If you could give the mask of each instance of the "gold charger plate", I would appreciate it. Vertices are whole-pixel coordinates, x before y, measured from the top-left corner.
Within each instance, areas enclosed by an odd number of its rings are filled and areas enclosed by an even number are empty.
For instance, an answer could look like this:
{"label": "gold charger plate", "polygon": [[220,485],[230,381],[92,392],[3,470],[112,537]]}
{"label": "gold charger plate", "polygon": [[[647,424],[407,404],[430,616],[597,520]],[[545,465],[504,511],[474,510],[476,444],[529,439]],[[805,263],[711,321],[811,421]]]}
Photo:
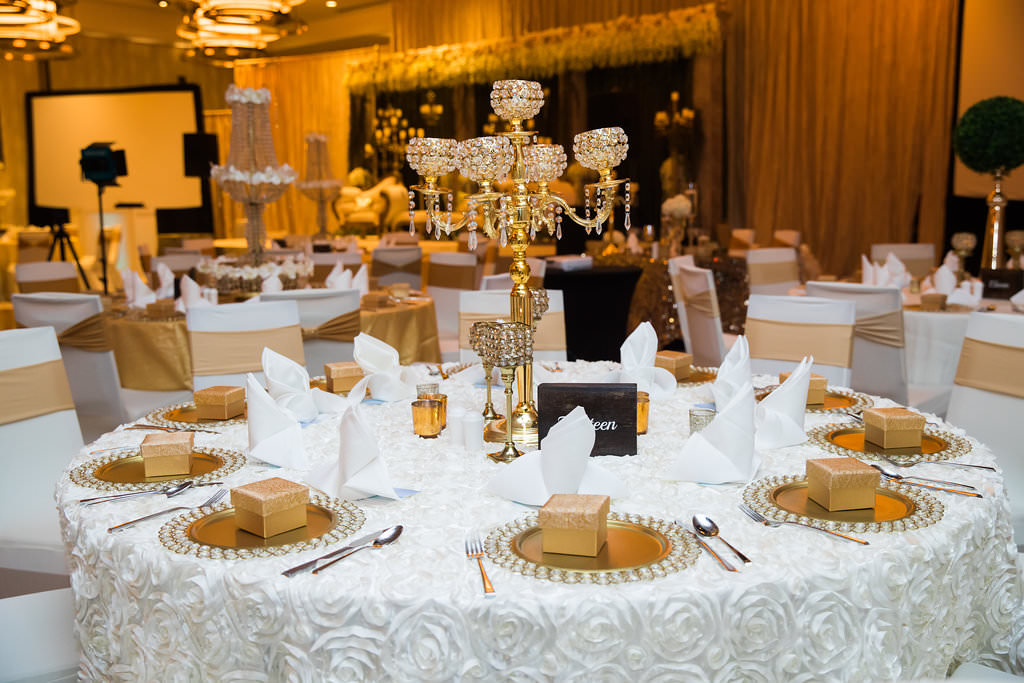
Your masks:
{"label": "gold charger plate", "polygon": [[958,304],[946,305],[942,310],[923,311],[921,305],[922,304],[908,304],[904,306],[904,310],[907,310],[921,312],[944,313],[968,313],[972,312],[976,309],[966,305]]}
{"label": "gold charger plate", "polygon": [[806,475],[771,476],[745,486],[742,495],[744,503],[771,520],[792,521],[833,531],[848,532],[898,532],[924,528],[942,520],[945,508],[943,503],[922,489],[884,480],[876,489],[876,508],[872,510],[829,511],[807,498]]}
{"label": "gold charger plate", "polygon": [[529,577],[571,584],[582,583],[609,584],[655,579],[680,571],[692,565],[700,554],[700,548],[692,535],[674,522],[651,517],[612,512],[608,516],[608,540],[600,554],[593,558],[542,552],[536,513],[508,523],[492,531],[484,541],[485,552],[496,564]]}
{"label": "gold charger plate", "polygon": [[361,528],[365,520],[364,512],[352,503],[336,499],[312,491],[307,505],[308,525],[266,539],[239,529],[235,521],[234,509],[230,503],[221,503],[211,508],[194,509],[173,518],[164,524],[159,531],[159,540],[165,548],[177,553],[215,559],[245,559],[280,556],[322,548],[338,543],[349,537]]}
{"label": "gold charger plate", "polygon": [[245,423],[246,419],[245,411],[241,416],[224,420],[202,420],[197,417],[197,410],[193,402],[187,402],[164,407],[151,412],[142,420],[151,424],[184,430],[201,429],[213,429],[224,428]]}
{"label": "gold charger plate", "polygon": [[[873,406],[874,402],[869,395],[858,392],[833,389],[826,389],[824,404],[808,404],[805,412],[812,413],[845,413],[853,411],[859,411]],[[760,402],[780,385],[772,385],[755,391],[755,399]]]}
{"label": "gold charger plate", "polygon": [[97,467],[94,471],[93,476],[102,481],[121,484],[132,483],[163,482],[192,478],[212,473],[224,465],[224,460],[216,454],[193,451],[190,472],[186,475],[179,474],[147,477],[142,456],[137,454],[115,460]]}
{"label": "gold charger plate", "polygon": [[679,380],[677,384],[681,386],[686,385],[695,385],[714,381],[717,376],[717,368],[697,366],[693,366],[690,374],[685,380]]}
{"label": "gold charger plate", "polygon": [[246,462],[245,455],[239,451],[205,446],[195,446],[193,450],[192,471],[187,475],[174,475],[154,477],[145,477],[139,446],[130,446],[112,451],[101,457],[89,461],[71,470],[69,475],[73,482],[81,486],[108,491],[122,491],[126,492],[156,490],[164,488],[170,483],[188,479],[198,484],[220,480],[241,468]]}
{"label": "gold charger plate", "polygon": [[852,425],[848,423],[835,423],[821,426],[808,431],[808,439],[833,454],[859,457],[882,461],[880,454],[902,464],[925,461],[949,460],[966,455],[972,450],[967,440],[950,432],[926,424],[922,436],[922,442],[920,448],[883,448],[865,440],[864,425]]}

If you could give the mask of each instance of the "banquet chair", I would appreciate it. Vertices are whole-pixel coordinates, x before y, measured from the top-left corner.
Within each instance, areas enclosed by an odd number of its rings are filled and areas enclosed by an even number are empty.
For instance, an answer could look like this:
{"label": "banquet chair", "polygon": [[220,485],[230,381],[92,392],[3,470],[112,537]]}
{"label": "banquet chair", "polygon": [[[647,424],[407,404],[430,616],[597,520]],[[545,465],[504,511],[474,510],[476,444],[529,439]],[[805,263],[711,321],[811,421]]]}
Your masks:
{"label": "banquet chair", "polygon": [[774,230],[772,238],[772,247],[788,247],[796,249],[801,245],[801,232],[796,230]]}
{"label": "banquet chair", "polygon": [[[479,358],[469,343],[469,332],[473,323],[484,320],[511,320],[510,311],[510,290],[489,290],[487,291],[468,291],[460,293],[459,316],[459,360],[466,362],[478,362]],[[563,292],[559,290],[548,290],[549,307],[539,323],[534,338],[534,359],[540,361],[567,361]]]}
{"label": "banquet chair", "polygon": [[535,288],[543,287],[543,282],[546,272],[547,262],[544,258],[527,257],[526,261],[530,269],[530,275],[529,286]]}
{"label": "banquet chair", "polygon": [[784,295],[800,284],[799,267],[797,260],[797,254],[795,248],[784,247],[780,248],[750,249],[746,254],[747,267],[751,294]]}
{"label": "banquet chair", "polygon": [[68,570],[54,498],[54,488],[63,471],[84,445],[55,332],[48,327],[0,331],[0,445],[6,471],[0,482],[0,568],[66,575]]}
{"label": "banquet chair", "polygon": [[255,303],[227,304],[210,307],[193,307],[187,311],[186,318],[193,368],[193,386],[196,390],[218,385],[243,386],[247,373],[253,373],[262,382],[264,378],[262,371],[261,358],[263,348],[269,348],[305,366],[299,310],[295,301],[262,302]]}
{"label": "banquet chair", "polygon": [[199,250],[205,256],[214,257],[216,253],[214,238],[183,238],[181,241],[181,248],[189,250]]}
{"label": "banquet chair", "polygon": [[339,261],[345,269],[356,273],[362,264],[362,253],[357,252],[313,252],[310,257],[314,267],[312,279],[312,284],[323,284],[333,268]]}
{"label": "banquet chair", "polygon": [[180,246],[168,246],[163,249],[163,256],[187,256],[195,258],[198,262],[204,255],[203,251],[197,248],[192,248]]}
{"label": "banquet chair", "polygon": [[381,237],[379,247],[401,247],[418,246],[419,242],[419,234],[411,234],[406,230],[400,230],[384,233]]}
{"label": "banquet chair", "polygon": [[1011,519],[1018,544],[1024,544],[1024,466],[1018,420],[1024,413],[1024,316],[1017,314],[1003,314],[987,312],[975,312],[970,315],[951,394],[946,419],[992,449],[1002,470],[1011,508]]}
{"label": "banquet chair", "polygon": [[457,360],[459,353],[458,341],[459,329],[459,298],[462,291],[476,289],[477,267],[476,255],[472,253],[443,252],[429,254],[427,266],[427,294],[433,299],[435,311],[442,361],[447,362]]}
{"label": "banquet chair", "polygon": [[930,243],[884,243],[871,245],[871,260],[876,263],[885,263],[889,253],[893,254],[902,261],[909,273],[914,277],[921,278],[929,275],[936,262],[936,254],[935,245]]}
{"label": "banquet chair", "polygon": [[53,327],[57,334],[83,435],[88,442],[126,422],[136,419],[161,406],[187,400],[192,396],[189,391],[150,391],[125,389],[121,387],[115,356],[103,327],[102,301],[98,295],[50,292],[12,296],[15,319],[24,327]]}
{"label": "banquet chair", "polygon": [[26,229],[18,231],[16,246],[17,251],[16,258],[17,263],[21,264],[46,261],[49,254],[49,249],[54,236],[47,230]]}
{"label": "banquet chair", "polygon": [[479,290],[510,290],[514,285],[514,281],[509,273],[502,273],[500,274],[486,275],[482,276]]}
{"label": "banquet chair", "polygon": [[75,614],[73,593],[71,587],[0,598],[0,631],[4,636],[0,641],[0,660],[3,670],[0,674],[4,681],[69,682],[78,680],[79,666],[78,642],[74,632]]}
{"label": "banquet chair", "polygon": [[675,305],[680,328],[686,348],[690,349],[690,335],[687,323],[686,312],[685,306],[681,304],[684,300],[682,287],[676,285],[675,278],[681,266],[685,265],[692,268],[697,267],[692,254],[686,254],[667,259],[666,264],[669,277],[672,283]]}
{"label": "banquet chair", "polygon": [[679,265],[676,273],[671,276],[686,349],[694,356],[694,365],[718,367],[728,350],[736,340],[736,336],[723,334],[714,276],[711,270],[684,265]]}
{"label": "banquet chair", "polygon": [[172,271],[176,280],[180,279],[182,275],[188,274],[191,270],[197,266],[202,258],[201,254],[197,251],[192,251],[188,253],[167,254],[163,256],[153,257],[150,261],[150,281],[153,287],[159,286],[159,279],[157,275],[158,264],[162,263]]}
{"label": "banquet chair", "polygon": [[[472,251],[476,254],[477,272],[477,282],[479,283],[482,277],[485,273],[484,270],[487,259],[487,255],[492,241],[478,233],[476,248]],[[461,253],[466,253],[470,252],[469,246],[469,232],[465,230],[459,232],[457,243],[457,251]]]}
{"label": "banquet chair", "polygon": [[19,291],[23,293],[46,292],[81,292],[77,268],[73,262],[59,261],[41,261],[15,265],[15,276]]}
{"label": "banquet chair", "polygon": [[417,246],[397,246],[393,247],[378,247],[372,252],[370,274],[377,279],[378,285],[383,287],[400,282],[408,283],[412,289],[420,289],[422,285],[421,269],[422,255],[422,249]]}
{"label": "banquet chair", "polygon": [[826,378],[830,386],[850,387],[851,365],[854,326],[856,321],[856,307],[855,302],[814,297],[751,295],[749,299],[745,332],[750,348],[751,368],[753,372],[774,375],[780,372],[789,371],[807,355],[815,356],[812,371]]}
{"label": "banquet chair", "polygon": [[751,229],[736,228],[731,230],[730,239],[728,250],[728,255],[734,257],[742,257],[746,255],[747,251],[757,248],[755,241],[755,231]]}
{"label": "banquet chair", "polygon": [[358,289],[307,289],[261,293],[260,302],[292,301],[296,303],[302,328],[303,346],[307,370],[311,376],[323,375],[325,363],[353,360],[354,339],[360,330],[360,294]]}

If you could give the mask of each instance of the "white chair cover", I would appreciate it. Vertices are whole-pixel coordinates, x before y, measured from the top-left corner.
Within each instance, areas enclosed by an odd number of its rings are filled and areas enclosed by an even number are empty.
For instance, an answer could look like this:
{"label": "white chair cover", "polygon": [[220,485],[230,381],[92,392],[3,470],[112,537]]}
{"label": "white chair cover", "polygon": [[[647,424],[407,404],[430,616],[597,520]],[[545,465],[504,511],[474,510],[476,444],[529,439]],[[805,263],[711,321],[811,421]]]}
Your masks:
{"label": "white chair cover", "polygon": [[[510,289],[505,290],[469,291],[460,293],[460,314],[481,315],[495,315],[507,320],[511,320],[510,307]],[[546,316],[556,314],[562,319],[562,336],[564,340],[564,303],[562,290],[548,290],[549,306]],[[540,361],[567,361],[566,349],[557,350],[534,350],[534,359]],[[479,362],[479,357],[468,345],[464,346],[460,336],[459,360],[466,362]]]}
{"label": "white chair cover", "polygon": [[731,230],[730,241],[728,251],[729,256],[736,257],[741,257],[745,256],[747,251],[756,247],[755,238],[755,230],[749,229],[736,228]]}
{"label": "white chair cover", "polygon": [[[677,287],[673,284],[673,291],[677,315],[685,346],[688,351],[692,349],[685,306],[681,287]],[[680,267],[685,265],[692,268],[696,267],[694,257],[689,254],[669,258],[666,263],[669,276],[675,281],[676,279],[672,277],[680,272]]]}
{"label": "white chair cover", "polygon": [[351,252],[312,252],[310,259],[314,265],[314,274],[312,280],[317,283],[322,284],[335,265],[340,262],[344,268],[355,274],[362,264],[362,253],[358,250]]}
{"label": "white chair cover", "polygon": [[[848,337],[844,332],[843,337],[851,340],[856,317],[856,307],[854,302],[808,297],[751,295],[748,302],[746,335],[750,343],[751,353],[751,370],[756,374],[776,374],[793,369],[795,361],[789,359],[783,360],[758,357],[758,346],[751,320],[757,320],[808,325],[831,325],[848,327]],[[850,387],[851,378],[849,358],[845,359],[845,366],[823,364],[818,353],[811,371],[826,378],[830,386]],[[798,360],[800,356],[813,355],[814,347],[809,344],[805,349],[795,343],[790,350]]]}
{"label": "white chair cover", "polygon": [[75,614],[73,593],[71,587],[13,596],[0,600],[0,631],[5,635],[0,641],[0,659],[3,663],[3,676],[5,681],[66,681],[77,680],[79,658],[78,641],[74,633]]}
{"label": "white chair cover", "polygon": [[855,303],[858,325],[862,326],[865,320],[894,314],[894,320],[898,320],[898,339],[891,340],[899,345],[882,343],[866,337],[855,329],[850,387],[856,390],[887,397],[905,406],[908,402],[908,392],[904,333],[902,321],[902,295],[899,289],[894,287],[877,287],[855,283],[823,282],[807,282],[806,292],[808,296],[849,301]]}
{"label": "white chair cover", "polygon": [[[371,273],[376,278],[379,285],[384,286],[402,282],[408,283],[411,288],[419,290],[422,285],[422,279],[419,268],[422,257],[422,250],[419,246],[397,247],[385,247],[381,246],[372,252]],[[401,270],[395,272],[395,268],[409,268],[411,263],[416,265],[415,272],[405,272]]]}
{"label": "white chair cover", "polygon": [[480,290],[502,290],[509,291],[514,285],[514,281],[509,273],[501,273],[503,274],[485,275],[481,278]]}
{"label": "white chair cover", "polygon": [[[446,362],[458,360],[459,352],[459,299],[461,291],[474,290],[479,271],[476,254],[468,252],[442,252],[429,254],[427,272],[427,292],[434,302],[442,360]],[[473,283],[473,287],[452,287],[433,284],[435,280],[435,266],[442,266],[446,269],[463,269],[473,276],[466,278]]]}
{"label": "white chair cover", "polygon": [[790,247],[751,249],[746,254],[751,294],[784,295],[800,284],[796,250]]}
{"label": "white chair cover", "polygon": [[[274,330],[278,328],[294,326],[296,339],[301,343],[300,321],[298,307],[294,301],[285,301],[261,302],[256,303],[228,304],[211,307],[193,307],[186,312],[186,324],[191,337],[193,332],[234,332]],[[193,375],[193,386],[196,390],[219,385],[244,386],[246,372],[201,376]],[[251,371],[261,383],[265,380],[262,370]],[[259,367],[259,357],[254,359],[254,367]]]}
{"label": "white chair cover", "polygon": [[[74,280],[75,286],[71,287],[66,285],[53,287],[53,291],[73,291],[78,285],[78,275],[76,266],[73,262],[57,261],[37,261],[39,262],[21,263],[15,265],[15,278],[20,287],[23,283],[69,283]],[[39,291],[40,284],[30,288],[34,291]]]}
{"label": "white chair cover", "polygon": [[[0,454],[7,472],[0,479],[0,567],[22,570],[55,573],[68,573],[53,492],[64,469],[84,445],[75,411],[67,409],[0,425]],[[54,330],[47,327],[0,331],[0,372],[62,359]]]}
{"label": "white chair cover", "polygon": [[[949,422],[966,430],[969,435],[986,444],[996,456],[1010,500],[1011,516],[1017,543],[1024,543],[1024,456],[1022,452],[1020,430],[1021,420],[1024,416],[1024,398],[962,384],[964,353],[951,394],[947,416]],[[1019,350],[1024,348],[1024,315],[975,312],[970,315],[964,344],[966,348],[973,341],[995,344]],[[1020,376],[1022,366],[1018,364],[1008,369]]]}
{"label": "white chair cover", "polygon": [[[334,318],[360,309],[361,295],[358,289],[339,290],[319,289],[308,289],[304,290],[289,290],[273,293],[261,293],[260,298],[261,302],[285,301],[292,300],[297,306],[301,326],[305,329],[313,329]],[[306,363],[305,367],[311,376],[323,375],[325,363],[348,361],[353,361],[354,343],[315,338],[302,340]]]}
{"label": "white chair cover", "polygon": [[[681,290],[675,292],[680,321],[686,320],[683,330],[685,347],[694,357],[694,365],[716,367],[720,365],[729,347],[722,332],[722,325],[717,303],[717,294],[712,270],[683,265],[679,265],[675,282],[682,284]],[[687,305],[686,298],[706,299],[712,303],[711,312]]]}
{"label": "white chair cover", "polygon": [[530,269],[531,278],[537,278],[542,282],[546,273],[547,261],[542,258],[527,257],[526,261]]}
{"label": "white chair cover", "polygon": [[936,252],[935,245],[930,243],[885,243],[871,245],[871,260],[876,263],[885,263],[889,253],[892,253],[903,262],[910,274],[915,277],[922,278],[930,274],[931,270],[936,264]]}

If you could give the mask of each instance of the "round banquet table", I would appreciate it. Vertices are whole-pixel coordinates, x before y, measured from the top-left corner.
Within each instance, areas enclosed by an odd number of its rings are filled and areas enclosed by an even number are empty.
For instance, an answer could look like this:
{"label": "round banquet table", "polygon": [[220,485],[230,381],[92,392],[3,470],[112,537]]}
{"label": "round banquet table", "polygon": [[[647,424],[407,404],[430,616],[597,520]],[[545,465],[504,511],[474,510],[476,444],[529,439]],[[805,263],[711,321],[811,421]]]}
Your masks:
{"label": "round banquet table", "polygon": [[[157,534],[169,516],[110,535],[107,527],[169,506],[161,495],[83,508],[74,501],[96,493],[63,477],[55,492],[70,561],[84,680],[492,680],[496,678],[646,680],[872,680],[942,678],[955,662],[977,659],[1000,666],[1020,665],[1020,627],[1011,638],[1011,622],[1024,623],[1006,493],[999,473],[921,465],[913,473],[968,481],[984,492],[984,500],[934,493],[946,508],[942,519],[930,527],[897,533],[857,533],[872,544],[866,548],[798,528],[767,528],[753,523],[737,509],[743,485],[706,486],[665,480],[662,473],[687,436],[686,408],[711,397],[708,385],[681,387],[672,399],[651,402],[649,434],[639,437],[639,455],[598,459],[628,487],[628,495],[612,501],[612,511],[674,520],[705,512],[717,521],[725,537],[754,560],[739,573],[727,573],[703,552],[690,567],[659,578],[610,585],[557,583],[519,574],[484,559],[497,596],[485,600],[476,563],[465,558],[463,542],[469,530],[489,531],[534,511],[486,492],[485,483],[504,468],[454,442],[449,430],[431,442],[412,436],[409,401],[363,406],[394,484],[420,491],[402,500],[366,499],[355,502],[365,515],[363,532],[401,523],[407,528],[396,544],[350,557],[320,575],[282,576],[280,571],[323,553],[322,549],[263,559],[205,559],[173,552],[161,544]],[[805,459],[824,455],[810,443],[766,452],[757,477],[802,473]],[[304,446],[317,463],[338,455],[338,417],[330,416],[303,429]],[[300,481],[305,472],[250,461],[222,479],[229,488],[275,475]],[[83,449],[70,468],[89,463],[91,450],[139,444],[146,432],[118,429]],[[479,410],[484,389],[461,383],[457,375],[441,384],[450,405]],[[196,433],[196,443],[245,450],[247,439],[244,423],[217,434]],[[566,363],[563,379],[599,382],[615,363]],[[965,463],[994,464],[994,456],[974,439]],[[211,491],[208,487],[179,495],[174,504],[198,505]],[[807,414],[807,428],[831,421],[828,416]]]}

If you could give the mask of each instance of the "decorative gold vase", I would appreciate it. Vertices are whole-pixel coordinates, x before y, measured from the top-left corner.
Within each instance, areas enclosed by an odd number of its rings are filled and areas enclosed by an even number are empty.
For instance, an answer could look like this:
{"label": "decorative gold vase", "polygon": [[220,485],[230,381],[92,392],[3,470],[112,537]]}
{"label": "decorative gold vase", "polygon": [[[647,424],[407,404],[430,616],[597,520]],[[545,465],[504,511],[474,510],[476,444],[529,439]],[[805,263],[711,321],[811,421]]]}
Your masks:
{"label": "decorative gold vase", "polygon": [[988,213],[981,265],[982,270],[1000,270],[1004,251],[1003,245],[1005,210],[1008,201],[1003,193],[1001,187],[1003,175],[1000,171],[994,175],[995,188],[987,197]]}

